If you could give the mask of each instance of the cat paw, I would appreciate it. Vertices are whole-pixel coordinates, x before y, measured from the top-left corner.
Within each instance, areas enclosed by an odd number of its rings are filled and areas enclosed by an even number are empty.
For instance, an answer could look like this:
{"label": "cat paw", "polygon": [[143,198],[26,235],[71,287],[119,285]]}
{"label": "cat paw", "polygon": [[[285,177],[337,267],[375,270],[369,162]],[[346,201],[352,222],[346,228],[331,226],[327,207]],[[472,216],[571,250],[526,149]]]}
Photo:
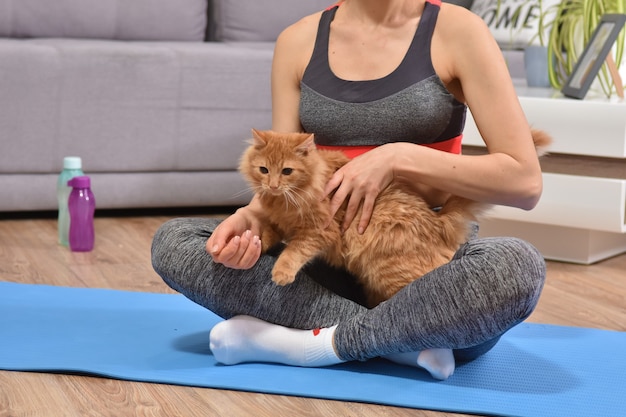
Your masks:
{"label": "cat paw", "polygon": [[284,286],[293,283],[295,280],[295,274],[291,274],[284,271],[276,270],[275,269],[272,273],[272,281],[278,285]]}

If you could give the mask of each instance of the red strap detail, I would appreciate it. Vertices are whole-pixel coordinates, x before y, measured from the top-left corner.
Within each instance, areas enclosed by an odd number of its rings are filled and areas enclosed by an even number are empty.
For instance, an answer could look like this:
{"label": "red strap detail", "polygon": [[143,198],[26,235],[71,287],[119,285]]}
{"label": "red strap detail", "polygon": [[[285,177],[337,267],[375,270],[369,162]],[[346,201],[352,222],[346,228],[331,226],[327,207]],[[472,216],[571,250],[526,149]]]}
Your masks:
{"label": "red strap detail", "polygon": [[336,3],[330,6],[325,9],[327,11],[339,6],[343,3],[343,0],[341,0]]}
{"label": "red strap detail", "polygon": [[[342,151],[348,158],[352,159],[373,149],[378,146],[336,146],[316,145],[316,149]],[[431,144],[427,144],[421,145],[427,147],[446,152],[457,154],[461,154],[461,149],[462,135],[457,136],[457,137],[444,141]]]}
{"label": "red strap detail", "polygon": [[424,144],[423,146],[455,154],[461,154],[462,148],[462,142],[463,134],[445,141],[428,144]]}
{"label": "red strap detail", "polygon": [[378,146],[332,146],[320,145],[316,144],[317,149],[338,151],[342,151],[348,158],[352,159],[373,149]]}

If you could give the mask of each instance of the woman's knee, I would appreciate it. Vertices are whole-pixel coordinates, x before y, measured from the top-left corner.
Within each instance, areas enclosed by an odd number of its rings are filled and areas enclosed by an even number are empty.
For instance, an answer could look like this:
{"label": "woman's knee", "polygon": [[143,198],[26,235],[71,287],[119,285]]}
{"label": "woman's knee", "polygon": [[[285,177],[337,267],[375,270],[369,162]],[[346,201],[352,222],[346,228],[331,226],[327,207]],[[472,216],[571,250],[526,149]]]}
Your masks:
{"label": "woman's knee", "polygon": [[546,264],[543,256],[536,247],[524,240],[517,238],[506,238],[503,245],[509,256],[510,264],[510,269],[521,272],[521,278],[525,278],[531,286],[542,288],[546,275]]}
{"label": "woman's knee", "polygon": [[516,289],[515,294],[518,298],[519,314],[521,321],[527,318],[533,311],[537,304],[545,282],[546,274],[546,265],[544,257],[533,245],[526,241],[518,238],[500,238],[498,245],[498,249],[500,252],[501,267],[504,274],[505,283]]}
{"label": "woman's knee", "polygon": [[490,350],[504,332],[528,318],[534,310],[538,302],[546,278],[546,266],[544,258],[538,250],[531,244],[521,239],[505,237],[482,238],[470,243],[464,251],[468,262],[467,267],[480,272],[475,276],[486,286],[481,290],[487,293],[489,301],[483,306],[489,315],[495,320],[492,324],[495,333],[491,334],[486,340],[472,347],[455,351],[455,357],[461,362],[472,360]]}
{"label": "woman's knee", "polygon": [[154,235],[151,250],[151,255],[152,265],[155,271],[163,278],[170,277],[175,274],[181,263],[185,263],[190,261],[194,254],[199,253],[205,254],[204,249],[205,244],[212,231],[219,222],[213,219],[199,219],[177,218],[168,221],[161,225]]}
{"label": "woman's knee", "polygon": [[515,274],[519,272],[533,280],[542,283],[545,278],[546,267],[543,255],[531,244],[525,240],[513,237],[488,237],[478,239],[468,242],[465,246],[456,256],[461,257],[469,256],[472,259],[478,259],[478,262],[486,262],[496,268],[509,271]]}
{"label": "woman's knee", "polygon": [[531,244],[521,239],[512,237],[494,237],[490,238],[482,238],[469,242],[459,255],[467,260],[466,268],[470,268],[483,274],[482,280],[487,276],[491,277],[493,281],[488,282],[495,294],[501,294],[503,304],[516,307],[516,315],[521,321],[531,314],[537,303],[545,281],[546,273],[546,266],[544,258],[538,250]]}
{"label": "woman's knee", "polygon": [[157,230],[153,238],[151,248],[151,255],[152,265],[155,271],[160,275],[162,275],[163,270],[167,263],[168,256],[165,256],[171,252],[172,246],[176,244],[177,237],[183,223],[183,219],[172,219],[161,225]]}

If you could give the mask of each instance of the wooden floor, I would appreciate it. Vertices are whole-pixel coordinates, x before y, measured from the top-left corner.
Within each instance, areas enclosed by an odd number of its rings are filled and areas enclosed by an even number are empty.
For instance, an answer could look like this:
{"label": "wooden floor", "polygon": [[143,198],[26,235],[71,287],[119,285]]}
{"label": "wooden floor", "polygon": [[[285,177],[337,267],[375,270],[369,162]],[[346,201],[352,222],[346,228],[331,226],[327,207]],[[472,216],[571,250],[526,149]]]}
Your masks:
{"label": "wooden floor", "polygon": [[[450,416],[454,414],[373,405],[229,391],[121,381],[94,377],[12,372],[0,372],[0,417],[37,416],[57,417],[90,416],[186,416],[357,416],[361,417],[400,416],[434,417]],[[56,221],[52,218],[13,218],[0,220],[0,281],[84,287],[99,287],[156,292],[170,292],[150,267],[150,243],[155,230],[173,214],[127,215],[121,216],[117,213],[105,213],[96,218],[96,248],[91,253],[74,253],[56,244]],[[591,327],[626,331],[626,254],[589,266],[549,262],[547,283],[538,307],[529,320],[535,322]]]}

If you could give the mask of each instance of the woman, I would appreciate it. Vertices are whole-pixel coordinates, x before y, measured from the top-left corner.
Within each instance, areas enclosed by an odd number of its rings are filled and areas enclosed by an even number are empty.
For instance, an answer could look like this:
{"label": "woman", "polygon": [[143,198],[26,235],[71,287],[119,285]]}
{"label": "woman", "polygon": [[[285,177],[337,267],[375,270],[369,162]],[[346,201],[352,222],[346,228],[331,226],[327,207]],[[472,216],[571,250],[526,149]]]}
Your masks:
{"label": "woman", "polygon": [[[409,183],[433,208],[442,205],[450,193],[490,203],[530,209],[536,205],[542,190],[541,174],[529,127],[519,104],[500,50],[482,20],[467,10],[435,0],[345,0],[327,10],[307,17],[286,29],[277,40],[272,71],[273,131],[314,131],[319,146],[337,146],[355,157],[332,177],[326,188],[333,214],[345,200],[349,204],[342,225],[366,229],[377,194],[395,180]],[[217,360],[228,365],[248,361],[267,361],[302,366],[322,366],[383,356],[393,361],[427,369],[434,378],[445,379],[454,371],[455,361],[469,361],[490,350],[502,334],[529,316],[536,305],[545,279],[545,264],[540,254],[528,243],[512,238],[472,239],[460,248],[451,262],[419,278],[389,300],[370,310],[359,304],[359,292],[350,277],[319,262],[304,268],[294,283],[284,287],[275,286],[269,278],[275,256],[261,254],[256,199],[220,223],[207,219],[176,219],[165,224],[154,237],[153,264],[157,272],[174,289],[226,319],[211,330],[211,348]],[[487,156],[460,156],[460,143],[467,105],[470,109],[488,148]],[[354,219],[359,205],[363,207],[362,216]]]}

